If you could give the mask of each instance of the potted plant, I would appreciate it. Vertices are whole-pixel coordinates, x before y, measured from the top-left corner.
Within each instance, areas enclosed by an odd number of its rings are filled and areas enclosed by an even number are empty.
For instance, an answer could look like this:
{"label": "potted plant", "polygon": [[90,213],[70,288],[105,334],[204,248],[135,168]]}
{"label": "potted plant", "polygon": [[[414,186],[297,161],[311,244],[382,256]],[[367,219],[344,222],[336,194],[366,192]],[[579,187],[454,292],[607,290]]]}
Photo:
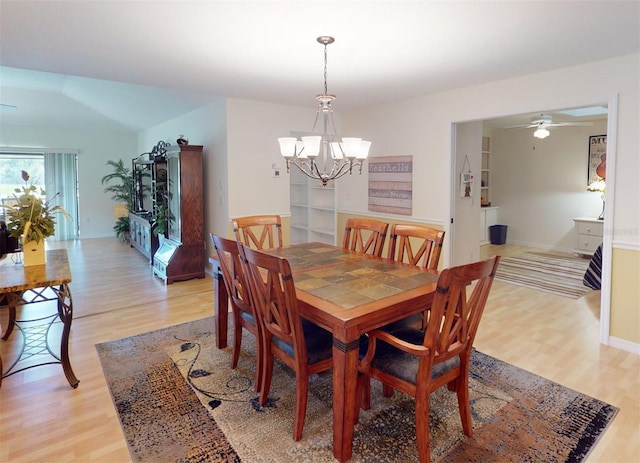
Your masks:
{"label": "potted plant", "polygon": [[111,193],[111,199],[118,203],[114,208],[114,214],[116,222],[113,228],[116,233],[116,237],[123,241],[128,241],[130,226],[128,214],[134,210],[133,200],[134,179],[130,168],[125,167],[123,159],[121,159],[117,161],[110,160],[105,163],[113,168],[113,172],[102,177],[101,183],[109,185],[104,188],[104,193]]}
{"label": "potted plant", "polygon": [[37,194],[38,187],[29,182],[30,178],[26,171],[22,171],[22,178],[26,184],[20,188],[16,188],[14,193],[15,205],[0,205],[8,210],[7,214],[7,226],[10,236],[20,239],[24,254],[24,266],[45,264],[44,238],[55,234],[55,223],[54,214],[61,213],[67,220],[70,216],[63,207],[58,205],[52,205],[53,200],[60,194],[58,193],[48,201],[44,201],[45,191],[41,188]]}
{"label": "potted plant", "polygon": [[153,216],[152,227],[153,234],[156,236],[162,235],[166,237],[168,229],[168,206],[165,201],[160,203],[155,206],[155,212]]}

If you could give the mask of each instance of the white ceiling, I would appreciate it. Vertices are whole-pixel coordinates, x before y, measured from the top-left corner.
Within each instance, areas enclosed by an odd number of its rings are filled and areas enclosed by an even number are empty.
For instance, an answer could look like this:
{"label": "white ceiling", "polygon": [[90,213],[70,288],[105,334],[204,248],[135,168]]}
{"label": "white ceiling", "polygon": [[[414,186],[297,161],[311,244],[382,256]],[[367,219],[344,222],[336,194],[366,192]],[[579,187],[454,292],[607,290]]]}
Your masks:
{"label": "white ceiling", "polygon": [[0,111],[1,125],[103,127],[112,125],[139,131],[225,96],[313,107],[315,95],[323,91],[323,52],[315,37],[332,34],[337,40],[328,47],[328,91],[337,95],[336,110],[399,100],[420,95],[640,52],[640,1],[581,1],[577,0],[531,1],[341,1],[337,2],[273,1],[61,1],[0,0],[0,103],[19,106],[16,111]]}

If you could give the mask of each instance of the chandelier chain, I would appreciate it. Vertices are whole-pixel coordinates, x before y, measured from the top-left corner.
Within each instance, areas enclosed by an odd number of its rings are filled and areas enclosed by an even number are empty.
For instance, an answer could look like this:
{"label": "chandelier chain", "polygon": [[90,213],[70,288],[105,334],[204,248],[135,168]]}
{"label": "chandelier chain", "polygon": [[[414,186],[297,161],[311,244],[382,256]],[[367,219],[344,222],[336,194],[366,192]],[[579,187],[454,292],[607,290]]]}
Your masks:
{"label": "chandelier chain", "polygon": [[328,60],[327,58],[328,54],[327,49],[327,45],[325,42],[324,47],[324,94],[326,95],[328,94],[327,77],[327,64]]}

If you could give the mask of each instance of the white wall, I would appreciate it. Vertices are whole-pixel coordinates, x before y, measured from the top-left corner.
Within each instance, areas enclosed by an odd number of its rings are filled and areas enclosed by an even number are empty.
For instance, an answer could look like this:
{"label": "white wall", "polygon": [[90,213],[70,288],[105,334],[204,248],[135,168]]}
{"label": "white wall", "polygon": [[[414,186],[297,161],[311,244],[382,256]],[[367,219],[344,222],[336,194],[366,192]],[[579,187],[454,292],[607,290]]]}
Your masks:
{"label": "white wall", "polygon": [[[303,132],[311,129],[315,112],[315,104],[305,108],[279,105],[236,99],[228,99],[228,151],[229,173],[229,218],[259,214],[275,214],[290,215],[289,181],[285,162],[280,154],[277,138],[291,136],[289,132]],[[273,178],[273,163],[280,168],[280,178]]]}
{"label": "white wall", "polygon": [[[452,262],[457,265],[474,261],[479,259],[480,243],[479,231],[480,227],[480,181],[482,138],[482,122],[457,124],[455,134],[455,149],[458,154],[455,160],[455,167],[452,172],[454,179],[455,190],[453,194],[453,206],[454,222],[451,226],[455,234],[455,245],[452,250]],[[460,173],[471,171],[474,177],[469,197],[461,196],[460,189],[461,180]],[[443,252],[448,253],[449,246]],[[451,244],[450,237],[447,241]]]}
{"label": "white wall", "polygon": [[[486,119],[515,114],[578,107],[606,103],[619,95],[617,162],[615,178],[616,209],[612,233],[614,244],[640,250],[640,211],[636,203],[640,196],[639,167],[640,140],[638,136],[640,89],[640,55],[635,54],[609,60],[424,96],[420,98],[355,110],[342,114],[344,133],[355,133],[372,141],[371,155],[409,154],[414,156],[414,218],[448,225],[450,197],[452,193],[450,160],[452,151],[451,123]],[[340,187],[343,194],[338,197],[338,209],[367,214],[367,175],[350,177],[342,182]],[[449,257],[446,253],[443,257],[444,265],[449,265]]]}
{"label": "white wall", "polygon": [[104,187],[100,181],[102,177],[112,172],[111,168],[106,165],[106,161],[123,159],[126,166],[137,154],[136,135],[123,130],[80,130],[52,128],[10,127],[3,125],[0,134],[0,146],[12,147],[63,149],[78,150],[79,204],[79,214],[81,239],[115,236],[113,207],[115,204],[104,191]]}
{"label": "white wall", "polygon": [[499,222],[508,225],[508,242],[518,244],[570,252],[575,248],[576,238],[573,217],[598,217],[602,208],[601,194],[587,191],[588,142],[589,136],[607,134],[606,121],[596,121],[593,126],[570,126],[551,129],[551,136],[541,140],[532,137],[533,130],[513,129],[494,130],[491,135],[491,191],[492,205],[499,206]]}
{"label": "white wall", "polygon": [[204,237],[207,249],[209,245],[208,233],[212,232],[226,235],[227,230],[226,219],[228,215],[227,166],[227,126],[226,105],[225,101],[220,100],[163,123],[139,134],[138,141],[138,153],[148,152],[161,140],[175,145],[179,135],[184,135],[191,145],[203,145],[203,158],[204,208],[205,212],[204,223]]}
{"label": "white wall", "polygon": [[[149,151],[160,139],[174,144],[178,135],[184,134],[191,144],[204,145],[205,207],[205,235],[212,232],[227,236],[229,218],[247,215],[275,213],[289,216],[289,181],[284,162],[279,153],[277,137],[289,136],[290,131],[300,131],[309,130],[314,116],[314,107],[299,108],[230,98],[201,108],[159,125],[140,134],[138,141],[138,152]],[[279,166],[281,178],[272,178],[272,164]]]}

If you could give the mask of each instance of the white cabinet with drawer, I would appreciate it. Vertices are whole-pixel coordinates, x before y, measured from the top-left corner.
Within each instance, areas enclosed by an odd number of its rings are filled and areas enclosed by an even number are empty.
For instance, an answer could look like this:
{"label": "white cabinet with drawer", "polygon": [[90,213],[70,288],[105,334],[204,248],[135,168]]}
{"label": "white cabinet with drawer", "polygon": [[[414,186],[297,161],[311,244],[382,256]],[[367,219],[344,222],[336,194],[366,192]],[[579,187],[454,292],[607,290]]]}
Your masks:
{"label": "white cabinet with drawer", "polygon": [[574,218],[575,225],[577,233],[576,253],[587,255],[592,255],[603,240],[603,221],[593,218]]}

